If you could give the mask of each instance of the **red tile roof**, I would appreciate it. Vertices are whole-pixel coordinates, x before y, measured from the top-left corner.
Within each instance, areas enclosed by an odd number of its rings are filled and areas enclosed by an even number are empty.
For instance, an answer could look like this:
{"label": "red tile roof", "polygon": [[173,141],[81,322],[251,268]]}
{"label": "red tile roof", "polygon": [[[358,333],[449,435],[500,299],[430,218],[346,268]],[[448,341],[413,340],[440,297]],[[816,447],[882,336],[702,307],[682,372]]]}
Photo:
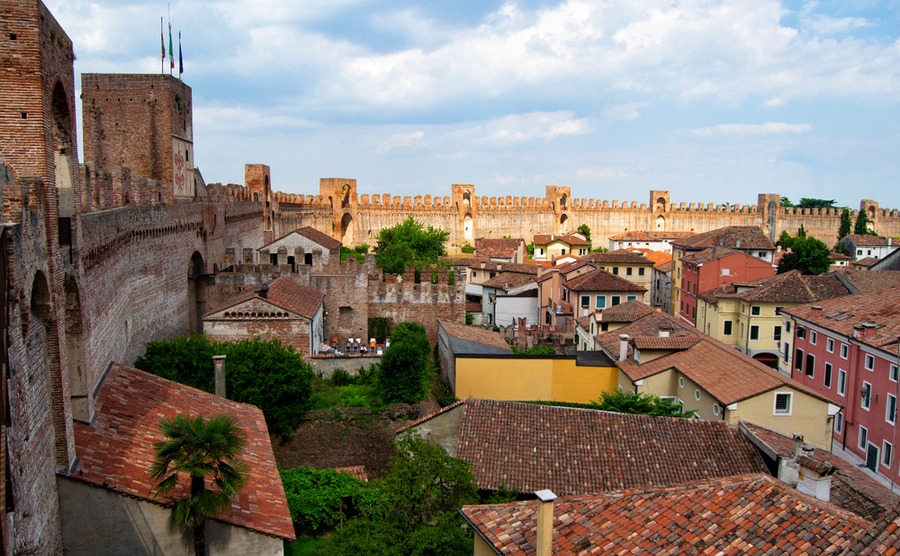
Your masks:
{"label": "red tile roof", "polygon": [[531,284],[537,284],[537,279],[535,275],[512,272],[502,272],[496,276],[481,284],[482,287],[497,288],[505,291]]}
{"label": "red tile roof", "polygon": [[807,303],[849,294],[848,289],[832,274],[816,276],[812,275],[804,275],[798,270],[793,270],[788,272],[746,283],[735,284],[739,287],[751,286],[753,289],[736,294],[737,298],[750,302],[789,303],[792,304]]}
{"label": "red tile roof", "polygon": [[848,234],[845,238],[849,239],[854,245],[862,247],[862,246],[869,247],[886,247],[889,245],[888,238],[875,235],[865,234]]}
{"label": "red tile roof", "polygon": [[[565,497],[554,500],[553,549],[557,554],[642,554],[665,555],[698,554],[815,554],[839,552],[855,544],[855,536],[865,531],[869,523],[831,504],[822,502],[801,493],[784,483],[765,475],[744,475],[695,484],[642,490],[628,490],[596,496]],[[536,522],[537,500],[496,505],[466,506],[460,512],[498,554],[534,554],[536,550]],[[672,461],[666,465],[678,466],[684,462]]]}
{"label": "red tile roof", "polygon": [[[831,464],[836,470],[832,477],[831,502],[870,521],[874,521],[881,517],[884,512],[900,501],[900,495],[892,494],[889,488],[868,476],[856,465],[828,451],[814,447],[809,457],[815,462]],[[761,444],[767,452],[781,458],[789,458],[793,451],[793,442],[792,438],[751,422],[741,421],[740,429],[754,438],[754,443]]]}
{"label": "red tile roof", "polygon": [[617,241],[635,241],[652,242],[685,238],[694,235],[694,232],[679,232],[675,231],[669,232],[643,231],[629,231],[618,234],[609,237],[610,240]]}
{"label": "red tile roof", "polygon": [[646,289],[636,284],[602,269],[596,269],[576,277],[566,282],[566,286],[570,291],[585,292],[646,292]]}
{"label": "red tile roof", "polygon": [[602,253],[592,253],[581,258],[596,264],[622,264],[645,265],[649,266],[653,265],[653,261],[639,253],[620,250]]}
{"label": "red tile roof", "polygon": [[521,273],[533,275],[537,275],[540,271],[541,267],[539,265],[491,261],[481,259],[472,262],[467,267],[473,270],[478,270],[497,271]]}
{"label": "red tile roof", "polygon": [[342,246],[342,242],[310,226],[306,226],[296,230],[297,233],[318,244],[330,250],[338,249]]}
{"label": "red tile roof", "polygon": [[702,340],[698,337],[694,336],[671,336],[667,337],[655,336],[642,336],[633,339],[632,344],[639,350],[664,350],[679,351],[688,349],[692,347]]}
{"label": "red tile roof", "polygon": [[466,325],[444,320],[440,320],[438,324],[449,336],[460,339],[478,343],[503,349],[512,353],[512,350],[502,335],[487,328],[476,326]]}
{"label": "red tile roof", "polygon": [[78,465],[68,474],[69,478],[168,507],[189,493],[189,482],[185,479],[167,496],[156,495],[156,483],[149,477],[148,470],[154,458],[153,444],[165,440],[159,428],[159,420],[180,414],[189,416],[223,414],[231,415],[247,435],[247,445],[240,457],[248,464],[250,471],[248,481],[233,500],[231,507],[215,519],[265,534],[288,539],[295,538],[290,514],[262,412],[256,407],[231,401],[139,370],[116,364],[111,367],[100,388],[96,406],[97,416],[93,426],[75,421],[75,434]]}
{"label": "red tile roof", "polygon": [[822,396],[810,388],[796,382],[735,349],[675,320],[668,314],[653,312],[628,325],[594,337],[614,361],[619,357],[620,334],[627,334],[633,339],[641,337],[658,337],[660,326],[672,327],[670,335],[674,337],[680,336],[695,337],[702,339],[689,348],[672,353],[642,364],[636,363],[630,355],[626,361],[615,361],[616,365],[634,382],[674,368],[681,372],[725,406],[780,387],[787,386],[823,400]]}
{"label": "red tile roof", "polygon": [[866,293],[900,286],[900,271],[888,270],[860,270],[843,268],[831,273],[854,288],[853,293]]}
{"label": "red tile roof", "polygon": [[875,265],[880,260],[874,257],[864,257],[866,258],[859,259],[850,263],[852,267],[853,266],[859,268],[868,268]]}
{"label": "red tile roof", "polygon": [[521,246],[524,251],[524,239],[502,239],[480,238],[475,240],[475,249],[478,256],[485,256],[491,258],[507,258],[512,259]]}
{"label": "red tile roof", "polygon": [[642,302],[634,300],[610,307],[606,308],[601,311],[600,322],[612,322],[619,323],[626,322],[630,323],[656,311],[648,305]]}
{"label": "red tile roof", "polygon": [[893,354],[897,353],[898,336],[900,336],[900,286],[888,289],[855,295],[849,295],[783,309],[783,313],[847,337],[855,337],[855,341]]}
{"label": "red tile roof", "polygon": [[561,495],[596,493],[617,489],[667,485],[745,473],[765,472],[765,467],[757,451],[736,428],[728,428],[724,422],[613,413],[609,412],[469,398],[466,402],[458,436],[456,457],[469,461],[478,487],[486,489],[504,488],[525,492],[548,488]]}
{"label": "red tile roof", "polygon": [[231,308],[255,299],[285,309],[308,319],[312,319],[324,301],[324,294],[315,289],[301,285],[287,277],[279,277],[268,284],[268,291],[266,296],[262,296],[262,289],[255,291],[245,292],[229,299],[221,306],[207,314],[206,316]]}
{"label": "red tile roof", "polygon": [[774,250],[776,245],[756,226],[730,226],[686,237],[672,242],[672,245],[690,250],[699,250],[715,246],[720,246],[743,250]]}
{"label": "red tile roof", "polygon": [[591,243],[575,235],[553,235],[541,234],[539,235],[535,235],[533,241],[535,245],[546,245],[552,242],[559,241],[572,245],[589,245]]}

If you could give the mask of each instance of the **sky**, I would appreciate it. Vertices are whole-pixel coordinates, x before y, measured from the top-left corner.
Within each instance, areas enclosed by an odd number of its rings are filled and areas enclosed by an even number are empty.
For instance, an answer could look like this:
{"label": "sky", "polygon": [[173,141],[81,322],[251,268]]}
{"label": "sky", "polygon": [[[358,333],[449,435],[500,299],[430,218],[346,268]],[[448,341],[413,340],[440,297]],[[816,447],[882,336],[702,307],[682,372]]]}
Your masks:
{"label": "sky", "polygon": [[649,189],[669,189],[672,202],[755,204],[759,193],[778,193],[795,202],[804,197],[835,200],[837,205],[858,208],[861,199],[874,199],[884,208],[900,208],[900,0],[806,1],[744,0],[552,0],[427,2],[359,0],[174,0],[169,4],[123,0],[43,0],[74,42],[77,73],[160,73],[160,16],[171,22],[177,56],[179,31],[183,50],[184,80],[193,90],[194,160],[208,183],[244,183],[244,164],[268,164],[275,190],[316,195],[321,177],[356,178],[359,194],[450,195],[451,183],[474,183],[476,195],[544,197],[546,184],[570,186],[573,198],[649,202]]}

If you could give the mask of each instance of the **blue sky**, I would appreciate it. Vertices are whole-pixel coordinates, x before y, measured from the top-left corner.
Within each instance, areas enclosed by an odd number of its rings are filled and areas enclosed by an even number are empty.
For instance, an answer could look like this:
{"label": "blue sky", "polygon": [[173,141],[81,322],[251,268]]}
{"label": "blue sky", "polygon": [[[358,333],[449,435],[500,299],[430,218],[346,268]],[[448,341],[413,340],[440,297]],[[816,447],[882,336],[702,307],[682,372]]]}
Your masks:
{"label": "blue sky", "polygon": [[[474,183],[479,196],[543,196],[545,184],[569,185],[574,197],[647,202],[650,189],[669,189],[674,202],[756,203],[757,193],[776,192],[796,201],[803,197],[835,199],[839,205],[858,207],[860,199],[871,197],[887,208],[900,208],[900,0],[804,1],[631,0],[388,2],[369,0],[171,1],[172,30],[182,32],[186,82],[193,88],[195,161],[208,182],[242,183],[244,163],[269,164],[275,189],[315,195],[320,177],[357,178],[361,193],[449,195],[451,183]],[[159,73],[159,18],[166,15],[167,4],[110,0],[44,0],[75,42],[77,72]]]}

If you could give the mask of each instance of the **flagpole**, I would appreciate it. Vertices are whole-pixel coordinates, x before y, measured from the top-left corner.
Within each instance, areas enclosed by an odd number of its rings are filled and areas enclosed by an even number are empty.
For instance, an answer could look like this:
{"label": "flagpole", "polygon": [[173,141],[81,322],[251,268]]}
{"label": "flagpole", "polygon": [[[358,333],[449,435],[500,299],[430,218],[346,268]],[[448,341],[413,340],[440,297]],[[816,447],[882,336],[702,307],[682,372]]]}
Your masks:
{"label": "flagpole", "polygon": [[161,58],[161,74],[164,74],[165,51],[164,34],[163,22],[163,18],[161,15],[160,20],[160,31],[161,49],[162,53]]}

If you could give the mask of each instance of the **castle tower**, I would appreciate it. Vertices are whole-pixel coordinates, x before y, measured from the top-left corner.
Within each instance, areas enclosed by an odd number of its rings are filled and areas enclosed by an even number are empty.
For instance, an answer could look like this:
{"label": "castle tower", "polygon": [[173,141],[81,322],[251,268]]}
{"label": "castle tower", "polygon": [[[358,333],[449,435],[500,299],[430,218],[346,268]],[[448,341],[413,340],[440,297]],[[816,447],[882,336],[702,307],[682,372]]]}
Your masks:
{"label": "castle tower", "polygon": [[564,186],[548,185],[546,188],[546,198],[551,206],[558,224],[557,233],[562,235],[570,233],[569,218],[567,212],[569,211],[571,194],[570,187]]}
{"label": "castle tower", "polygon": [[475,221],[477,208],[474,202],[475,188],[474,184],[451,184],[451,201],[459,219],[459,227],[462,231],[462,240],[469,245],[474,245],[475,237]]}
{"label": "castle tower", "polygon": [[129,167],[133,178],[146,178],[159,180],[163,186],[163,203],[193,199],[195,194],[192,119],[192,90],[183,82],[170,75],[104,74],[82,74],[84,148],[85,164],[99,172],[106,173],[117,167]]}
{"label": "castle tower", "polygon": [[653,220],[653,230],[658,231],[667,231],[667,215],[670,205],[670,192],[667,190],[650,190],[650,197],[651,217]]}
{"label": "castle tower", "polygon": [[757,210],[761,213],[761,228],[768,236],[771,241],[776,241],[776,235],[777,221],[781,206],[779,194],[758,194]]}
{"label": "castle tower", "polygon": [[353,246],[356,242],[356,226],[354,222],[358,207],[357,183],[355,179],[339,178],[320,178],[320,195],[330,203],[332,210],[332,237],[339,240],[346,246]]}
{"label": "castle tower", "polygon": [[272,194],[269,166],[261,164],[245,164],[245,186],[250,192],[254,202],[259,202],[263,204],[263,244],[267,244],[274,241],[274,219],[275,211],[274,200]]}
{"label": "castle tower", "polygon": [[878,202],[868,199],[863,199],[860,203],[860,211],[864,211],[867,213],[868,221],[867,227],[870,231],[878,231],[878,223],[880,211]]}

